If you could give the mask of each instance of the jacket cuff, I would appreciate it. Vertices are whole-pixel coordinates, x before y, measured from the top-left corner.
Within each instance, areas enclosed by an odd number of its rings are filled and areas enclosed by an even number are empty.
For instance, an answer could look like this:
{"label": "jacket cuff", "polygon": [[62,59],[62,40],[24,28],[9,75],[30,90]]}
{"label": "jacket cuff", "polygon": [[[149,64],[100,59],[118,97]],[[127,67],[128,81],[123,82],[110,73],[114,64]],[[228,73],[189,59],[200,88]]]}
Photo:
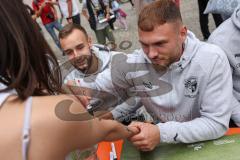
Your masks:
{"label": "jacket cuff", "polygon": [[171,127],[173,126],[176,127],[175,125],[171,125],[163,123],[158,123],[157,126],[159,127],[160,133],[160,143],[178,143],[177,136],[178,138],[178,132],[177,134],[176,128]]}

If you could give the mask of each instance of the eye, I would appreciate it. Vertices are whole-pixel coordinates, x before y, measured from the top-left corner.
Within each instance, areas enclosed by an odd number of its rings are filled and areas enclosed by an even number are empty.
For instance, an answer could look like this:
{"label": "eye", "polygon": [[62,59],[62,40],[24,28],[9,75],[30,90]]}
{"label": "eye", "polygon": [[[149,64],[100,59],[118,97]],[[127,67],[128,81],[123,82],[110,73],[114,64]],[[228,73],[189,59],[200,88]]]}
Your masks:
{"label": "eye", "polygon": [[168,42],[166,41],[159,41],[161,42],[157,42],[153,45],[155,45],[155,47],[162,47]]}
{"label": "eye", "polygon": [[80,50],[84,48],[84,45],[78,45],[77,44],[76,49]]}
{"label": "eye", "polygon": [[73,52],[72,50],[68,50],[64,51],[66,55],[70,56],[71,54],[72,56]]}
{"label": "eye", "polygon": [[155,45],[159,47],[164,45],[162,44],[164,43],[156,43]]}
{"label": "eye", "polygon": [[149,46],[143,43],[141,43],[142,48],[147,48]]}

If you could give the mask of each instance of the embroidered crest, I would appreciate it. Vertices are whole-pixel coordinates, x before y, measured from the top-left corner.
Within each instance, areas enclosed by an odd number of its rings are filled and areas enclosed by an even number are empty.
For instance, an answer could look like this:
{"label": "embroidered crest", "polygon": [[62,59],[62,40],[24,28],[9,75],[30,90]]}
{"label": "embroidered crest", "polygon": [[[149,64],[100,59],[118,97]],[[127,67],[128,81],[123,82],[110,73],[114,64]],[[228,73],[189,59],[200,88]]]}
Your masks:
{"label": "embroidered crest", "polygon": [[143,85],[147,88],[152,89],[153,87],[152,83],[150,82],[143,82]]}
{"label": "embroidered crest", "polygon": [[186,79],[184,84],[185,88],[185,96],[192,98],[196,96],[197,92],[198,86],[197,78],[195,77],[191,77],[187,79],[187,81]]}
{"label": "embroidered crest", "polygon": [[234,54],[235,58],[240,58],[240,53],[236,54]]}

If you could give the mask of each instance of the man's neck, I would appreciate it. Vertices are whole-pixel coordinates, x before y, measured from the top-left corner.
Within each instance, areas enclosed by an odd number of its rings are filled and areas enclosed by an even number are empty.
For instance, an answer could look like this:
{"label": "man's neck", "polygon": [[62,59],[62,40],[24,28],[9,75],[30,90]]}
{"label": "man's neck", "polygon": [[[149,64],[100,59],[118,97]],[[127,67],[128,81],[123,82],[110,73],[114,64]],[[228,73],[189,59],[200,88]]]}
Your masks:
{"label": "man's neck", "polygon": [[[183,43],[181,48],[180,57],[181,58],[184,52],[185,48],[185,43]],[[179,60],[180,60],[180,59],[179,58]]]}
{"label": "man's neck", "polygon": [[92,74],[97,72],[98,68],[98,62],[99,64],[98,59],[95,54],[92,54],[92,62],[91,62],[89,70],[88,69],[87,74]]}
{"label": "man's neck", "polygon": [[185,43],[183,43],[181,47],[181,50],[180,50],[178,59],[175,61],[178,62],[180,60],[184,52],[185,47]]}

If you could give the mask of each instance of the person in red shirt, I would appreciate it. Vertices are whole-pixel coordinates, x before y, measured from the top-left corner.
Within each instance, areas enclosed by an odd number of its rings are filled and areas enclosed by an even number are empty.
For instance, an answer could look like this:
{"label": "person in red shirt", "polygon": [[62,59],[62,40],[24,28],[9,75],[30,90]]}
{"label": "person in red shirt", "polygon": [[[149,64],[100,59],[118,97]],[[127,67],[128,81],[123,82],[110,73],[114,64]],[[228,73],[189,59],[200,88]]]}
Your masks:
{"label": "person in red shirt", "polygon": [[176,3],[179,8],[180,6],[180,0],[175,0],[175,4]]}
{"label": "person in red shirt", "polygon": [[46,29],[49,33],[58,47],[61,49],[59,42],[59,41],[56,34],[54,30],[54,28],[58,30],[59,32],[62,28],[62,27],[58,20],[56,9],[53,7],[53,3],[51,1],[41,0],[33,0],[32,5],[34,10],[37,17],[41,17],[42,22]]}

